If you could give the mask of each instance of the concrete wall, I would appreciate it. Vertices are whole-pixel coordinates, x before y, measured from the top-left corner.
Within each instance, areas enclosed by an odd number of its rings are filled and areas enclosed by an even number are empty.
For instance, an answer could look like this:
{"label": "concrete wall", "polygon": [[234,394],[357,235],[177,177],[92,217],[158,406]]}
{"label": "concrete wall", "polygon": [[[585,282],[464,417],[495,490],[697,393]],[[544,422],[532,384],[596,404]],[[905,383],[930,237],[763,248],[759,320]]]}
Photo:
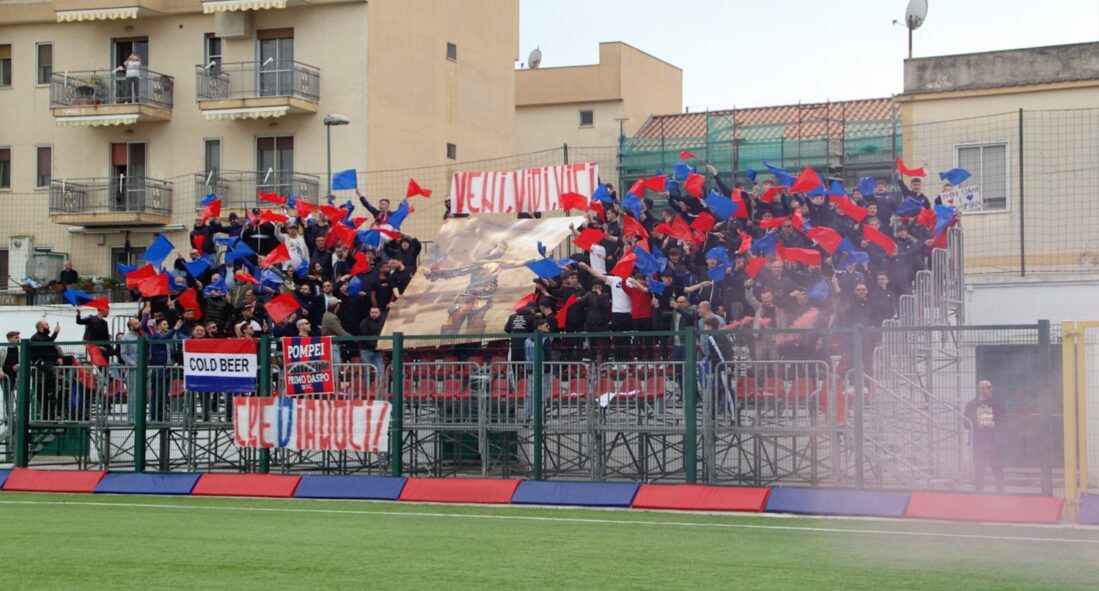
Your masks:
{"label": "concrete wall", "polygon": [[[618,142],[619,128],[618,118],[624,117],[624,101],[620,100],[599,101],[528,106],[516,110],[516,149],[519,154],[559,147],[566,143],[571,146],[588,147],[616,146]],[[593,126],[580,127],[580,110],[593,110]]]}
{"label": "concrete wall", "polygon": [[1066,45],[910,59],[904,62],[904,94],[955,91],[1099,79],[1099,42]]}
{"label": "concrete wall", "polygon": [[1034,323],[1041,319],[1047,319],[1056,324],[1066,320],[1099,320],[1099,274],[1088,277],[1013,278],[1001,280],[984,279],[979,281],[968,280],[966,292],[966,323],[970,325]]}
{"label": "concrete wall", "polygon": [[[0,334],[5,334],[11,330],[19,330],[22,338],[29,338],[34,334],[35,324],[38,320],[44,319],[48,321],[52,330],[53,326],[58,323],[62,326],[57,342],[77,342],[82,340],[85,327],[75,324],[76,310],[68,305],[58,306],[0,306]],[[138,305],[134,303],[111,304],[111,312],[108,320],[113,330],[124,324],[124,318],[131,317],[139,313]],[[83,346],[64,346],[65,353],[83,353]],[[82,314],[89,315],[95,312],[89,308],[81,308]]]}

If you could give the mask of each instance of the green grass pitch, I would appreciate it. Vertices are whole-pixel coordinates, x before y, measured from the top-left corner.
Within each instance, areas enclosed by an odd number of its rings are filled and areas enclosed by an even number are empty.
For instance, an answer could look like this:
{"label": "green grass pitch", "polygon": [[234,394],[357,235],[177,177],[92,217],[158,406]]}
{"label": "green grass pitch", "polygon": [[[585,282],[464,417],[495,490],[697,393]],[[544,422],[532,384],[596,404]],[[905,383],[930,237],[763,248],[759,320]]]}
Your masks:
{"label": "green grass pitch", "polygon": [[429,505],[371,502],[2,493],[0,501],[0,589],[263,589],[391,589],[410,590],[489,589],[659,589],[931,589],[936,590],[1099,589],[1099,529],[1032,527],[870,520],[672,513],[637,511]]}

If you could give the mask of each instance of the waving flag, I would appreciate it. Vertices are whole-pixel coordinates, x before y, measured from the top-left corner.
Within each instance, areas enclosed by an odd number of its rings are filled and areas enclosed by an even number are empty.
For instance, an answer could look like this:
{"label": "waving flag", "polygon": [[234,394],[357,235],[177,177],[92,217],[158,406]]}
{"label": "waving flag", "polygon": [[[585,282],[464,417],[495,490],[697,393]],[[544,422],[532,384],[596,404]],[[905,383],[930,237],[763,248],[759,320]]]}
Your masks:
{"label": "waving flag", "polygon": [[288,249],[285,242],[283,242],[268,254],[260,259],[260,267],[268,267],[285,262],[289,262],[291,259]]}
{"label": "waving flag", "polygon": [[260,200],[272,203],[279,205],[286,205],[287,199],[278,195],[277,193],[269,192],[263,192],[258,192],[258,197]]}
{"label": "waving flag", "polygon": [[895,256],[897,252],[897,246],[895,242],[885,234],[878,230],[868,225],[863,225],[862,230],[863,238],[868,241],[880,247],[890,256]]}
{"label": "waving flag", "polygon": [[206,257],[201,257],[193,261],[182,263],[187,272],[193,279],[197,279],[211,267],[210,260]]}
{"label": "waving flag", "polygon": [[954,168],[944,172],[939,173],[940,180],[946,181],[955,186],[959,185],[971,176],[970,172],[961,168]]}
{"label": "waving flag", "polygon": [[347,169],[334,174],[332,178],[332,190],[349,190],[357,188],[357,176],[354,169]]}
{"label": "waving flag", "polygon": [[174,245],[162,234],[158,234],[152,244],[148,247],[143,255],[144,260],[157,267],[162,266],[164,261],[174,250]]}
{"label": "waving flag", "polygon": [[810,167],[806,167],[799,175],[795,182],[791,187],[791,192],[798,193],[805,193],[822,186],[823,182],[819,175]]}
{"label": "waving flag", "polygon": [[729,198],[715,191],[711,191],[704,201],[711,212],[721,220],[727,220],[734,215],[737,209],[737,205]]}
{"label": "waving flag", "polygon": [[158,273],[151,263],[127,273],[124,277],[128,289],[138,289],[142,281],[154,276]]}
{"label": "waving flag", "polygon": [[421,195],[426,198],[430,198],[432,194],[431,190],[422,188],[415,180],[410,178],[408,188],[406,192],[406,198]]}
{"label": "waving flag", "polygon": [[555,317],[558,330],[562,330],[566,327],[567,319],[568,310],[577,303],[577,296],[574,294],[569,296],[569,297],[560,309],[556,313]]}
{"label": "waving flag", "polygon": [[586,251],[590,251],[591,247],[601,241],[605,235],[602,231],[592,228],[586,228],[580,232],[577,236],[573,238],[573,243],[578,247]]}
{"label": "waving flag", "polygon": [[555,261],[551,259],[544,258],[531,262],[525,263],[525,266],[533,272],[537,276],[542,279],[551,279],[560,276],[562,271]]}
{"label": "waving flag", "polygon": [[567,212],[574,209],[583,211],[588,209],[589,203],[589,199],[581,194],[573,192],[565,192],[560,197],[560,202],[561,208]]}
{"label": "waving flag", "polygon": [[925,168],[909,169],[899,157],[895,158],[898,171],[902,173],[903,175],[911,177],[922,177],[926,176]]}
{"label": "waving flag", "polygon": [[401,226],[408,215],[412,212],[407,201],[402,201],[402,203],[398,206],[396,210],[391,213],[386,223],[387,223],[394,228],[400,230]]}

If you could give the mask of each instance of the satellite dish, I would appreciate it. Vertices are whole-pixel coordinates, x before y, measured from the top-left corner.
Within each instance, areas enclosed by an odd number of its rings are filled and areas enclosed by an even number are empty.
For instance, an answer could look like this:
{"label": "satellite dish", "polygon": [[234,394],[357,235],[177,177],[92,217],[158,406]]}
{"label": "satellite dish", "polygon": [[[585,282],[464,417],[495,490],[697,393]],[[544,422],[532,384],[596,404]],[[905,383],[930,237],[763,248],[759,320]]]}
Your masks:
{"label": "satellite dish", "polygon": [[907,27],[911,30],[918,29],[923,23],[927,17],[928,4],[927,0],[910,0],[906,9],[905,22]]}
{"label": "satellite dish", "polygon": [[542,53],[538,47],[529,54],[528,61],[528,65],[530,69],[537,69],[541,63],[542,57]]}

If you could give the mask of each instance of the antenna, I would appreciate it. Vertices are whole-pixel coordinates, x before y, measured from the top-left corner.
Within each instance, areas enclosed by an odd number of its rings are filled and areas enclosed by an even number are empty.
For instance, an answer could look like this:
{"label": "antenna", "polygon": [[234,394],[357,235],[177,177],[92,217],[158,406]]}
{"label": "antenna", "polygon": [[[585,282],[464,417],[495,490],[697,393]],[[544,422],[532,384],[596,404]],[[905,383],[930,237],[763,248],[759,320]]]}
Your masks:
{"label": "antenna", "polygon": [[530,69],[537,69],[542,61],[542,53],[539,46],[529,54],[527,62]]}
{"label": "antenna", "polygon": [[912,59],[912,47],[913,31],[919,28],[926,19],[928,7],[928,0],[910,0],[906,9],[905,19],[905,23],[908,29],[909,50],[907,58]]}

